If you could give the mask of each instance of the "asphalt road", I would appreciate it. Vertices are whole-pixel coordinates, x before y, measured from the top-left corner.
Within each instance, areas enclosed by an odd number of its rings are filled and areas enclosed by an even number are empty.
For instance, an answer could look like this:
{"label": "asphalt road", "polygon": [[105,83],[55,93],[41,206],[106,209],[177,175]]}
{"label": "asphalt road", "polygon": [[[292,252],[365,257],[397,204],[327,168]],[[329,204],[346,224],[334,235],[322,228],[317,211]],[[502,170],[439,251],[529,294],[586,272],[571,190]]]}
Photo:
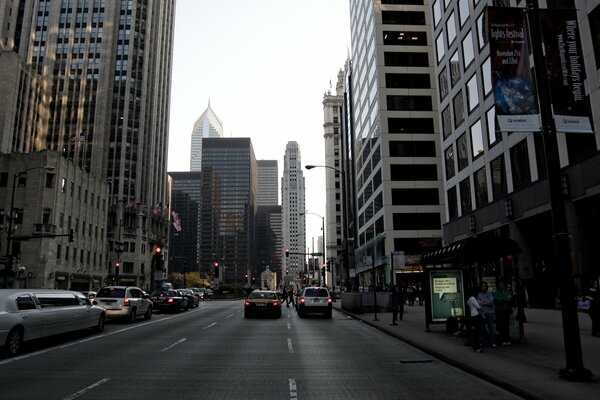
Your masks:
{"label": "asphalt road", "polygon": [[174,399],[279,399],[292,400],[315,399],[517,399],[512,394],[441,362],[363,323],[335,311],[331,320],[318,317],[300,318],[292,308],[284,308],[282,319],[243,319],[243,301],[204,301],[199,308],[178,314],[155,314],[150,322],[141,320],[133,324],[110,322],[102,335],[84,332],[30,344],[22,355],[14,358],[0,358],[0,399],[37,399],[51,400],[96,399],[101,400]]}

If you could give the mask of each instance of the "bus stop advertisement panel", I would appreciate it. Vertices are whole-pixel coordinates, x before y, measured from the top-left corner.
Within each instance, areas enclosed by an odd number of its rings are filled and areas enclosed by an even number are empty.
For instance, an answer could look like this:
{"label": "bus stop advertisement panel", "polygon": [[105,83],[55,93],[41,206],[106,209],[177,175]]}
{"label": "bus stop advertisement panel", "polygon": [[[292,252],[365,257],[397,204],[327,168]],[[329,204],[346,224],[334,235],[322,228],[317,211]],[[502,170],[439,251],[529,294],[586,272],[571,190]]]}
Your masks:
{"label": "bus stop advertisement panel", "polygon": [[461,317],[465,315],[464,292],[462,271],[458,270],[429,270],[430,300],[429,304],[431,309],[431,322],[444,322],[450,317]]}

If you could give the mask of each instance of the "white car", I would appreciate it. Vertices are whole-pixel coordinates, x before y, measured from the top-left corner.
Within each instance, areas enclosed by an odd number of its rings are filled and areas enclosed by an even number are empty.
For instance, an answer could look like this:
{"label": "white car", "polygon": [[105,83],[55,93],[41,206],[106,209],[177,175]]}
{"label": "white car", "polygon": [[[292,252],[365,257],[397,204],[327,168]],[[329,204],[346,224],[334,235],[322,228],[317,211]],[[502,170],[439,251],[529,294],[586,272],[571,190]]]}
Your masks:
{"label": "white car", "polygon": [[326,287],[309,286],[304,288],[300,293],[296,299],[297,303],[297,309],[299,317],[303,317],[308,313],[318,313],[322,314],[327,318],[332,318],[332,299],[328,290]]}
{"label": "white car", "polygon": [[13,356],[19,353],[23,342],[77,330],[92,328],[99,332],[104,330],[106,314],[102,308],[94,305],[81,293],[72,291],[47,289],[1,289],[0,294],[0,345],[9,356]]}
{"label": "white car", "polygon": [[153,305],[150,296],[137,287],[129,286],[109,286],[101,289],[97,292],[94,303],[101,307],[105,310],[107,318],[112,319],[125,319],[129,322],[134,323],[138,317],[142,316],[147,320],[152,318]]}

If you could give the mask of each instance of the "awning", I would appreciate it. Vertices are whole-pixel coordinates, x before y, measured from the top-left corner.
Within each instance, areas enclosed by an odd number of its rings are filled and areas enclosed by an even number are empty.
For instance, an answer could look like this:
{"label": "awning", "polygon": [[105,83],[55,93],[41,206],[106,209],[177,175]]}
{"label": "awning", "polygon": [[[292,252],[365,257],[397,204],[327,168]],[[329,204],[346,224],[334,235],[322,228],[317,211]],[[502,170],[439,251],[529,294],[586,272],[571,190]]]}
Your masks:
{"label": "awning", "polygon": [[517,243],[511,239],[495,237],[471,237],[432,251],[423,254],[421,261],[422,266],[447,263],[469,263],[493,259],[506,256],[519,254],[521,250]]}

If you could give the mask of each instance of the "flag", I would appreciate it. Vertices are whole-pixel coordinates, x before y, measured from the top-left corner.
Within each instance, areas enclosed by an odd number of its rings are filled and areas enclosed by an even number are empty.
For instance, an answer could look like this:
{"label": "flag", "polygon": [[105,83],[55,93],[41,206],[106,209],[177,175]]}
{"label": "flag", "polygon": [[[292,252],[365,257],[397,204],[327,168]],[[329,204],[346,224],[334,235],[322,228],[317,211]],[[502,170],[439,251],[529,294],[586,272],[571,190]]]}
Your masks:
{"label": "flag", "polygon": [[168,218],[168,205],[164,205],[162,209],[163,213],[166,219],[167,216]]}
{"label": "flag", "polygon": [[173,226],[176,231],[179,232],[181,231],[181,222],[178,215],[175,211],[172,211],[173,221]]}
{"label": "flag", "polygon": [[84,132],[83,131],[78,134],[71,136],[69,140],[73,142],[81,142],[85,141],[85,139]]}
{"label": "flag", "polygon": [[126,205],[126,206],[124,207],[128,209],[133,207],[134,205],[134,200],[129,200]]}
{"label": "flag", "polygon": [[158,203],[153,207],[153,214],[157,215],[158,214],[161,212],[161,205],[162,204]]}

